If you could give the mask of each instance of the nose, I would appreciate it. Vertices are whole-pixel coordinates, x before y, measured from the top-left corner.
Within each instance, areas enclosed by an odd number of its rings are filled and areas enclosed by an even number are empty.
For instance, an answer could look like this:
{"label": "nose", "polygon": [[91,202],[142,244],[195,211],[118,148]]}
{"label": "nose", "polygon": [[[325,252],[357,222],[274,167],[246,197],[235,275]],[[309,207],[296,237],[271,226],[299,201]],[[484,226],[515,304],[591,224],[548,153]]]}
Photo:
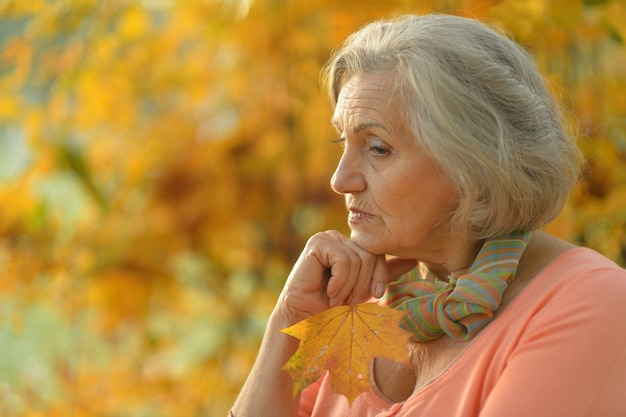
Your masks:
{"label": "nose", "polygon": [[339,194],[353,194],[365,190],[366,186],[366,181],[359,160],[358,155],[354,155],[353,151],[346,147],[334,173],[331,178],[330,184],[333,191]]}

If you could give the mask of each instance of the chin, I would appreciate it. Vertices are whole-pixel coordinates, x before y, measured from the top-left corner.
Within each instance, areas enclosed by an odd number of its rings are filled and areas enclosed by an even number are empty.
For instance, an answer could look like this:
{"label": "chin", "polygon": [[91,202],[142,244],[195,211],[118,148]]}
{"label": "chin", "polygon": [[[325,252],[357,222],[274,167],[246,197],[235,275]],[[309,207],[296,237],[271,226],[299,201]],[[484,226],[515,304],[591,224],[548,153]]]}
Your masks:
{"label": "chin", "polygon": [[373,235],[360,232],[356,231],[352,231],[350,238],[352,241],[365,250],[375,255],[383,255],[388,253],[386,249],[378,237]]}

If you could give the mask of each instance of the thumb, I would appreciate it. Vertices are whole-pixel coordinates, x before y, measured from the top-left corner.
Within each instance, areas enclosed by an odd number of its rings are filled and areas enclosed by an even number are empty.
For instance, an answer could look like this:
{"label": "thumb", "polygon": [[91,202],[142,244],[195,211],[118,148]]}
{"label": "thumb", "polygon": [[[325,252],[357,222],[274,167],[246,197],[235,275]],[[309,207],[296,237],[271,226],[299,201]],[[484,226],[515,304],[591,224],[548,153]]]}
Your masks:
{"label": "thumb", "polygon": [[374,297],[379,298],[384,294],[387,284],[398,279],[402,275],[413,269],[417,265],[417,261],[413,259],[401,258],[400,257],[394,258],[386,259],[384,255],[379,255],[372,279],[371,293]]}
{"label": "thumb", "polygon": [[387,267],[389,282],[396,281],[399,277],[415,268],[417,265],[417,260],[413,259],[404,258],[398,257],[387,259]]}

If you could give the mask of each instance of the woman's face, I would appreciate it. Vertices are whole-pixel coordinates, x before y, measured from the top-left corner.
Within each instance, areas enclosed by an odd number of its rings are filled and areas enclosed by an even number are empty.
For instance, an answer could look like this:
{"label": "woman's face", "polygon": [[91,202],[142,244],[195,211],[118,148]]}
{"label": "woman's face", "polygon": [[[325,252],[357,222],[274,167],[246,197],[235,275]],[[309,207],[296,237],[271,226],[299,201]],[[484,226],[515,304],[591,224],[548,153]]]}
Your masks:
{"label": "woman's face", "polygon": [[330,183],[334,191],[344,195],[349,212],[348,221],[351,231],[351,239],[360,246],[374,254],[388,254],[424,260],[431,258],[436,262],[448,250],[455,237],[450,236],[449,219],[458,205],[458,195],[452,182],[417,144],[413,137],[408,124],[402,116],[400,100],[392,94],[391,74],[384,72],[355,75],[346,81],[340,92],[332,122],[340,133],[343,145],[343,154]]}

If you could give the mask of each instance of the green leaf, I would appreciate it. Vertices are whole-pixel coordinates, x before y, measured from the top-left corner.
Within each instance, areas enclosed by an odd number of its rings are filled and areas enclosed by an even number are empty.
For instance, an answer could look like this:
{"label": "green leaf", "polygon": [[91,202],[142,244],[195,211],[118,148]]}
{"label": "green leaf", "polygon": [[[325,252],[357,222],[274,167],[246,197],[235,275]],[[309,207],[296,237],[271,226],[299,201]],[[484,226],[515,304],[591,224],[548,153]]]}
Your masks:
{"label": "green leaf", "polygon": [[71,171],[78,178],[89,194],[98,204],[102,210],[107,211],[107,203],[101,191],[95,182],[88,165],[87,164],[81,148],[69,142],[64,142],[59,145],[57,150],[60,163]]}

